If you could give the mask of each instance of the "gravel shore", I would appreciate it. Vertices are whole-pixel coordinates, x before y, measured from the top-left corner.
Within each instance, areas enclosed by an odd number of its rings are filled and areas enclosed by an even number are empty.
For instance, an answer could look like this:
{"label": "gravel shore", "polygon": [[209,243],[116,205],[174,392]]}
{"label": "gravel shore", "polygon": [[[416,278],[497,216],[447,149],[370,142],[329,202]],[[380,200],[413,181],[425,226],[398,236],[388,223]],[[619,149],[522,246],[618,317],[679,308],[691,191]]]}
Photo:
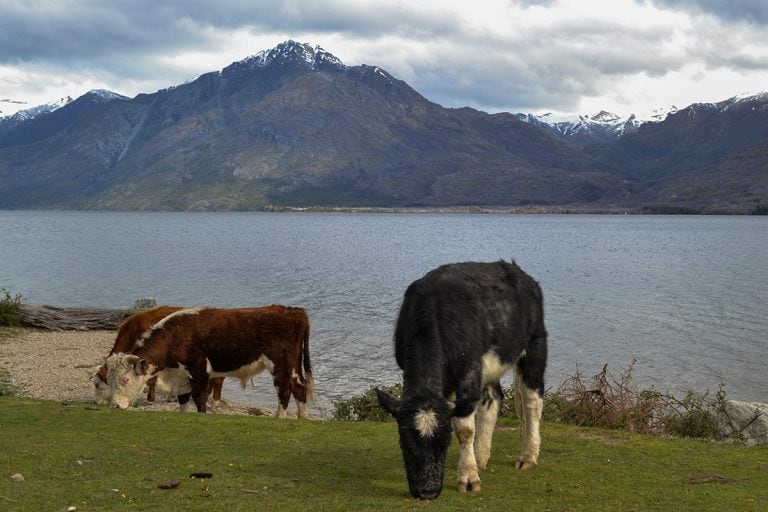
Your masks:
{"label": "gravel shore", "polygon": [[[22,328],[3,328],[0,338],[0,370],[10,376],[10,385],[14,395],[63,402],[94,402],[94,387],[90,377],[103,362],[113,345],[116,335],[116,331],[51,331]],[[209,411],[222,414],[240,414],[257,415],[272,414],[272,412],[228,401],[226,398],[217,404],[209,403]],[[156,403],[143,402],[137,408],[149,410],[179,410],[176,401],[168,401],[161,395]]]}

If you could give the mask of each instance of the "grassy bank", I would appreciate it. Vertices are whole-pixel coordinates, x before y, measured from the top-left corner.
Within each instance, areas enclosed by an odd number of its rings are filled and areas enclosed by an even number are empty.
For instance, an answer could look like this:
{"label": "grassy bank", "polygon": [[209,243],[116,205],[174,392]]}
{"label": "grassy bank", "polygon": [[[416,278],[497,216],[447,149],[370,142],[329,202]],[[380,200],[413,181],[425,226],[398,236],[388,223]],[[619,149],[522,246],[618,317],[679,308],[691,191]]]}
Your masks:
{"label": "grassy bank", "polygon": [[[308,510],[612,510],[767,510],[768,502],[768,448],[754,448],[696,440],[667,439],[599,429],[543,424],[540,466],[531,472],[515,471],[514,462],[520,445],[515,422],[502,423],[497,431],[490,467],[483,475],[483,493],[461,496],[451,488],[456,475],[457,443],[451,445],[445,491],[436,504],[409,499],[394,424],[324,421],[303,422],[254,417],[108,410],[81,403],[66,404],[13,397],[0,397],[0,434],[4,443],[0,455],[0,511],[64,510],[73,505],[79,510]],[[158,485],[172,480],[181,481],[177,488],[163,490]],[[212,473],[212,479],[190,478],[191,473]],[[23,482],[13,482],[10,477],[19,472],[26,478]]]}

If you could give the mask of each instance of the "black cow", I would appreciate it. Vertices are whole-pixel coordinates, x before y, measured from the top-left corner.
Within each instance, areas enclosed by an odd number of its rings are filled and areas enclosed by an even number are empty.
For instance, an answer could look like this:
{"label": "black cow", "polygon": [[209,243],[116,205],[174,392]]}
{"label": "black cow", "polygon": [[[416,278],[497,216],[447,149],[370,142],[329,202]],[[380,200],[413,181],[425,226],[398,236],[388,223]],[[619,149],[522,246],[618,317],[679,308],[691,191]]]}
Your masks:
{"label": "black cow", "polygon": [[522,452],[516,463],[516,468],[525,469],[536,467],[540,445],[539,424],[543,407],[544,377],[547,354],[547,335],[544,325],[542,294],[538,283],[515,264],[501,261],[493,263],[458,263],[441,266],[410,285],[405,293],[394,335],[396,361],[403,372],[404,392],[400,401],[377,389],[379,403],[396,418],[410,492],[417,499],[435,499],[442,491],[446,454],[454,427],[460,446],[457,489],[461,492],[480,490],[479,470],[484,469],[490,456],[491,441],[502,397],[500,379],[510,368],[515,367],[516,404],[522,423]]}

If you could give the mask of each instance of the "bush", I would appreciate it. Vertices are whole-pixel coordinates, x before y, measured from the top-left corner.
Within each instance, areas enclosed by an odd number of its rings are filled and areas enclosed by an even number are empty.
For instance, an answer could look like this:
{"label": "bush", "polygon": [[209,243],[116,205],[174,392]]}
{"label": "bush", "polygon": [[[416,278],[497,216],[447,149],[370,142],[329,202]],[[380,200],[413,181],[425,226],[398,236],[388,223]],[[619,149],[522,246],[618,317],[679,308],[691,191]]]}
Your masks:
{"label": "bush", "polygon": [[0,299],[0,326],[14,326],[19,325],[20,321],[19,311],[19,306],[21,302],[21,295],[19,294],[11,296],[10,292],[3,288],[0,291],[1,298]]}
{"label": "bush", "polygon": [[673,412],[664,418],[664,429],[667,433],[680,437],[690,437],[716,439],[722,437],[717,427],[717,417],[723,410],[726,395],[721,384],[718,391],[713,399],[708,398],[709,393],[700,394],[690,391],[680,402],[670,396],[670,400],[675,404],[671,408]]}
{"label": "bush", "polygon": [[[334,409],[333,418],[340,421],[378,421],[380,422],[393,420],[392,416],[379,405],[375,392],[376,388],[372,387],[360,395],[355,395],[348,399],[333,402]],[[402,397],[402,384],[396,384],[391,386],[380,388],[397,398]]]}

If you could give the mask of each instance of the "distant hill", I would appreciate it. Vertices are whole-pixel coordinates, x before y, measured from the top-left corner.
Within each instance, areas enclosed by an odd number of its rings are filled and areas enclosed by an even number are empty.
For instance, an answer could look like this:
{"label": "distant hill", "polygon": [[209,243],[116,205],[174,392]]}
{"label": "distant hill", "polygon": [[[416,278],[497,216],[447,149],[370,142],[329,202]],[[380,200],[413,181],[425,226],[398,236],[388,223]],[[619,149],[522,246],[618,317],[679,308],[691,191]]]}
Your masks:
{"label": "distant hill", "polygon": [[[699,173],[701,180],[717,180],[733,174],[723,160],[768,138],[752,133],[750,141],[713,138],[698,151],[695,166],[680,140],[695,142],[709,127],[741,133],[724,114],[712,115],[707,123],[679,123],[687,108],[652,126],[626,127],[621,134],[589,139],[576,144],[537,124],[506,113],[492,115],[468,108],[448,109],[427,100],[405,83],[375,65],[348,66],[321,48],[288,41],[191,82],[130,99],[107,91],[93,91],[51,111],[11,124],[8,118],[0,120],[0,208],[60,208],[164,210],[236,210],[291,206],[572,206],[585,209],[662,207],[680,202],[674,179],[686,173]],[[741,191],[717,200],[731,211],[746,212],[768,199],[760,196],[759,171],[740,170],[751,191],[747,200]],[[684,204],[700,211],[710,206],[692,191]],[[763,154],[756,149],[742,157],[750,159],[750,169],[761,169]],[[739,119],[759,123],[745,112]],[[606,113],[590,122],[608,122]],[[713,151],[714,139],[722,151]],[[673,170],[666,162],[678,162]]]}

